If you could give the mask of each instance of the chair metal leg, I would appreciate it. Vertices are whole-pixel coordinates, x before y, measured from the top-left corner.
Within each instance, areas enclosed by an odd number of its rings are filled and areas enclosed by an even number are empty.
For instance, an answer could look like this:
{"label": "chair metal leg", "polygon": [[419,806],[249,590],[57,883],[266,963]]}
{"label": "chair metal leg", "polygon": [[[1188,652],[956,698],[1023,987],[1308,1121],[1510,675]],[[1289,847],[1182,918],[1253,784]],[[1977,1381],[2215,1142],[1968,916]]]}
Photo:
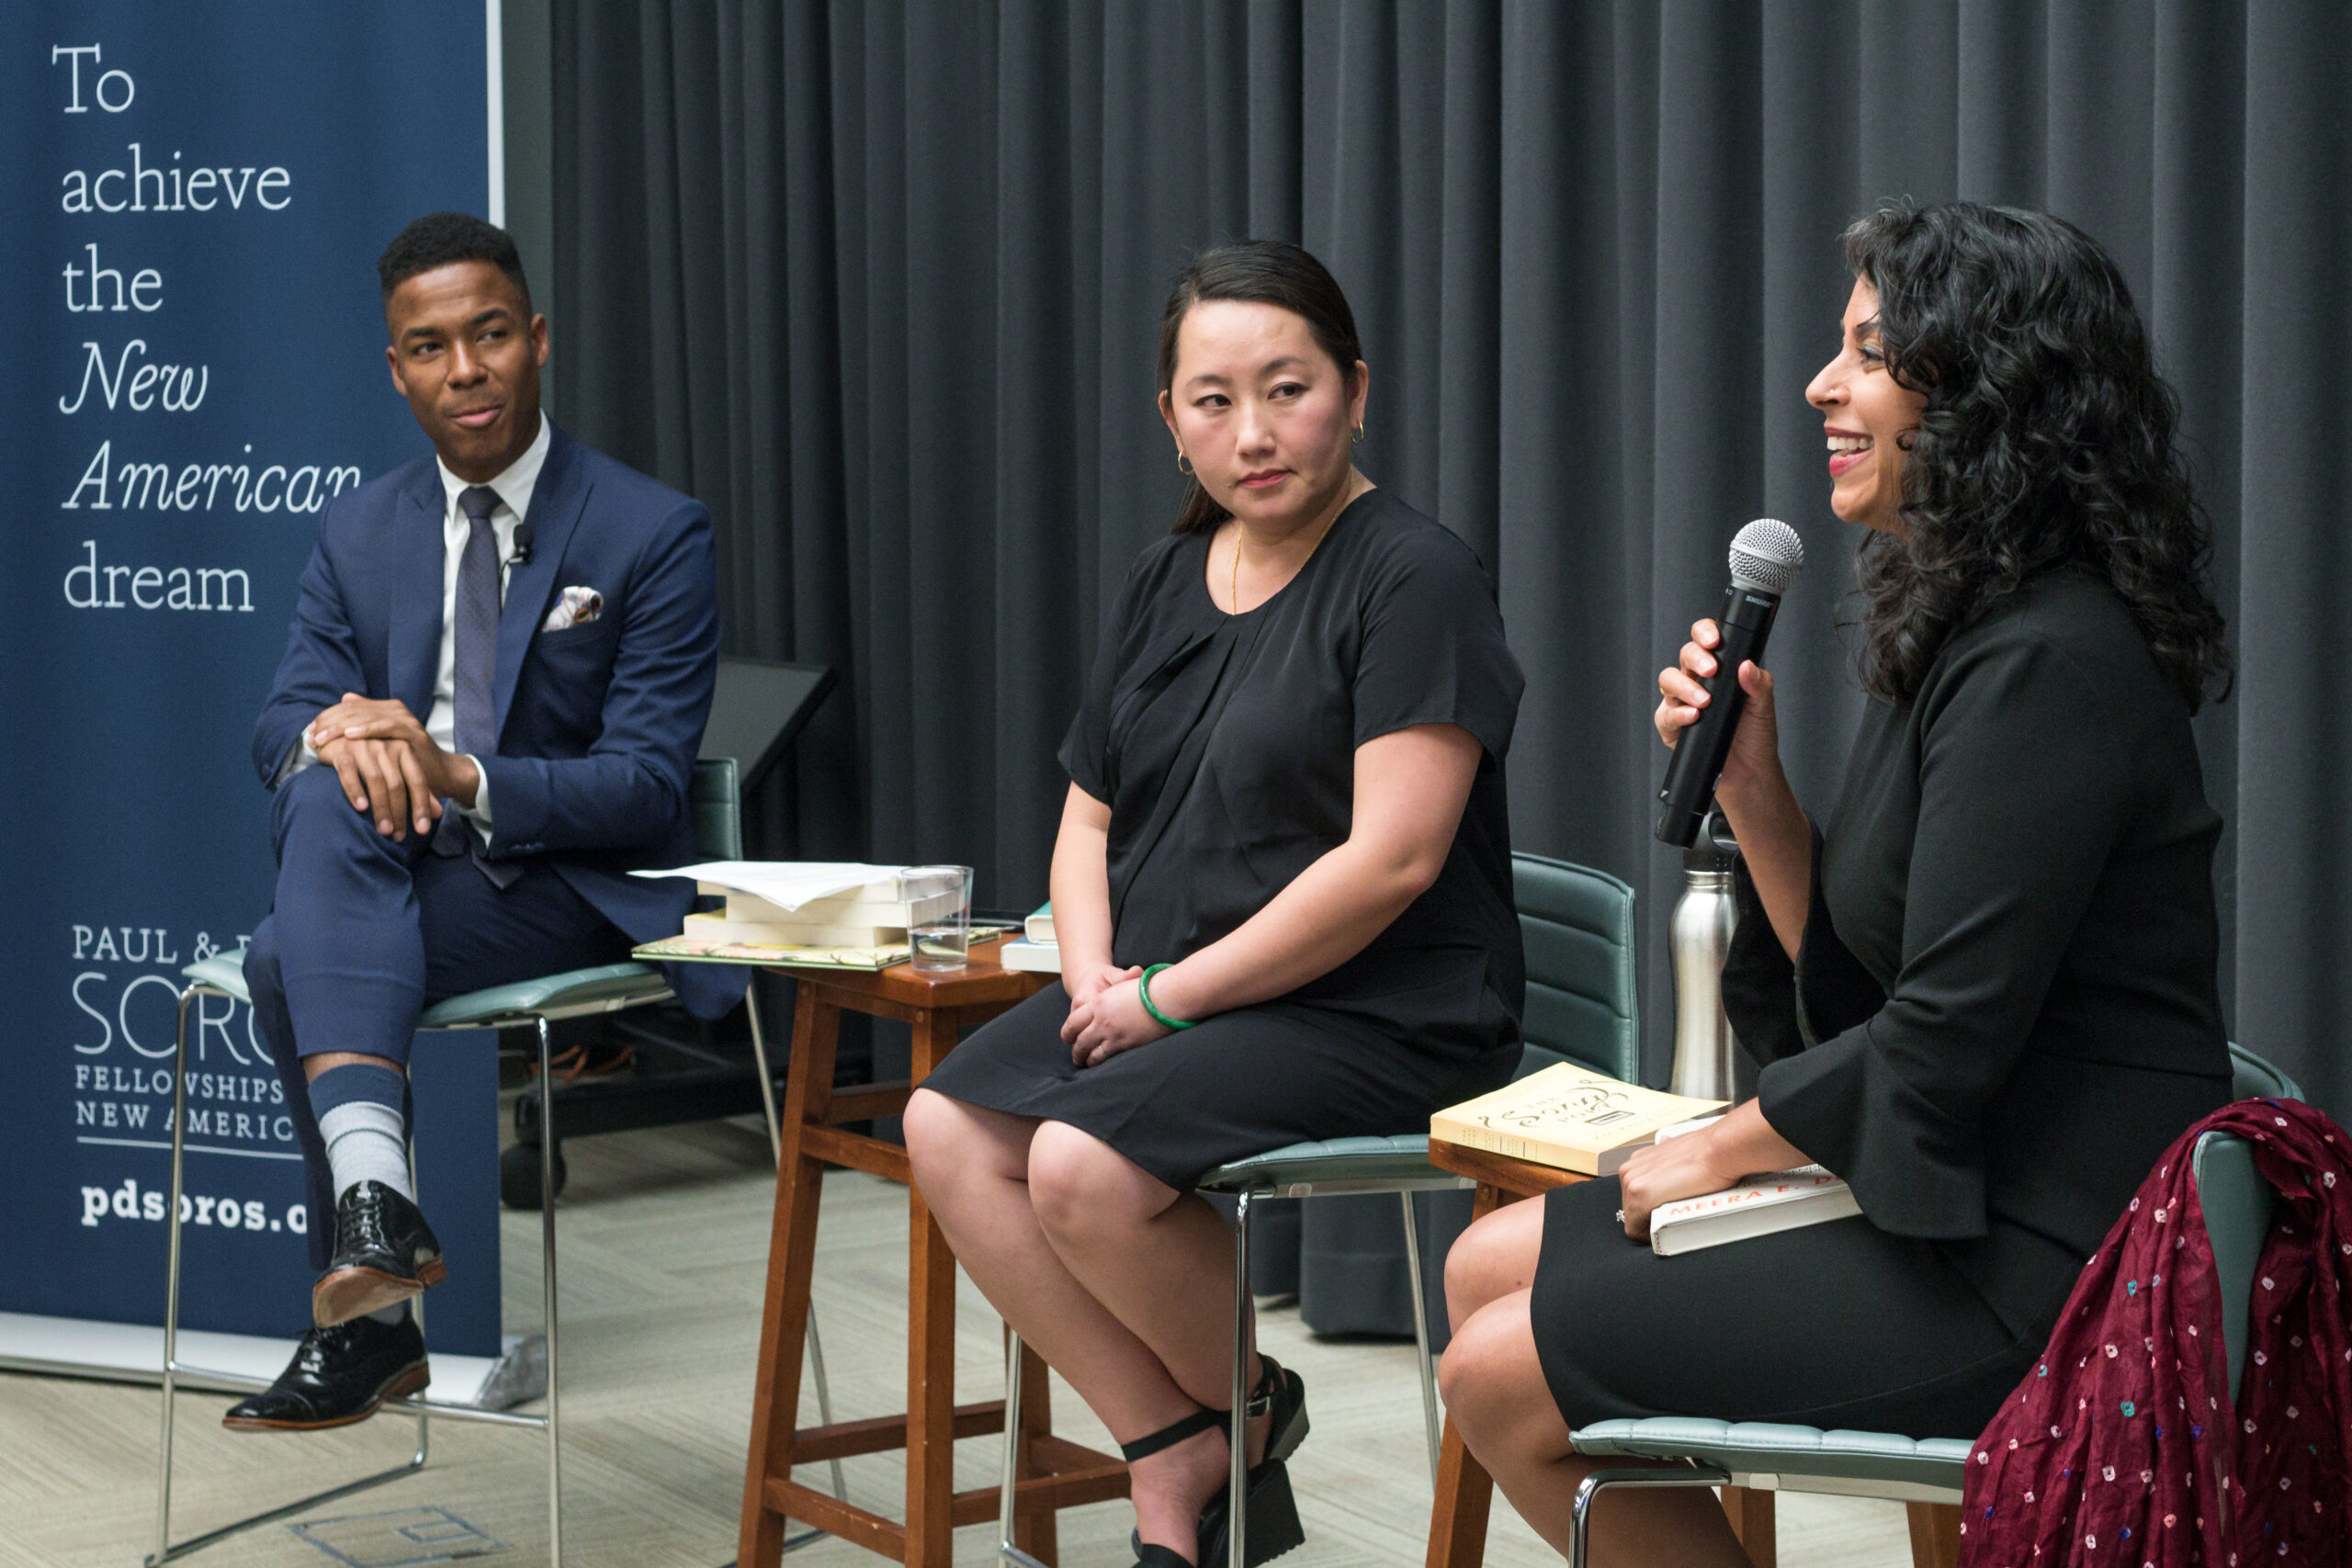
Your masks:
{"label": "chair metal leg", "polygon": [[206,989],[194,983],[181,992],[177,1010],[172,1120],[171,1169],[167,1215],[167,1274],[161,1389],[161,1438],[155,1551],[150,1562],[158,1565],[170,1558],[169,1518],[173,1461],[176,1338],[182,1240],[179,1208],[183,1193],[188,1011]]}
{"label": "chair metal leg", "polygon": [[1247,1529],[1247,1434],[1252,1305],[1250,1288],[1250,1224],[1252,1195],[1246,1188],[1237,1192],[1234,1318],[1229,1442],[1227,1568],[1245,1568]]}
{"label": "chair metal leg", "polygon": [[234,1536],[422,1471],[429,1460],[429,1432],[425,1412],[419,1410],[417,1449],[407,1462],[235,1521],[175,1544],[170,1540],[170,1506],[173,1474],[177,1358],[176,1337],[183,1256],[181,1210],[184,1184],[189,1008],[205,995],[233,1000],[225,991],[198,982],[183,990],[178,1003],[172,1116],[171,1174],[167,1227],[167,1279],[161,1388],[161,1435],[155,1551],[144,1559],[146,1568],[156,1568]]}
{"label": "chair metal leg", "polygon": [[1437,1484],[1441,1447],[1441,1423],[1425,1301],[1421,1255],[1412,1191],[1398,1193],[1401,1205],[1429,1466],[1433,1487]]}
{"label": "chair metal leg", "polygon": [[[757,996],[756,976],[744,998],[773,1157],[780,1167],[782,1162],[781,1122],[775,1094],[773,1076],[764,1043],[764,1032]],[[807,1322],[805,1339],[821,1424],[831,1426],[833,1420],[828,1380],[816,1315],[812,1305]],[[845,1478],[841,1459],[829,1461],[831,1489],[836,1498],[846,1502]]]}
{"label": "chair metal leg", "polygon": [[[813,1304],[809,1312],[803,1341],[809,1361],[820,1423],[827,1426],[833,1425],[833,1419],[823,1352]],[[828,1461],[832,1492],[837,1499],[846,1502],[845,1478],[842,1461],[837,1458]]]}
{"label": "chair metal leg", "polygon": [[562,1568],[558,1270],[556,1239],[555,1124],[551,1102],[553,1083],[549,1023],[544,1015],[537,1017],[537,1077],[543,1256],[543,1287],[547,1365],[547,1434],[550,1568]]}
{"label": "chair metal leg", "polygon": [[1598,1470],[1589,1472],[1579,1486],[1572,1506],[1570,1546],[1566,1560],[1567,1568],[1587,1568],[1589,1508],[1600,1490],[1611,1486],[1685,1487],[1729,1484],[1730,1472],[1715,1466],[1695,1463],[1663,1469]]}
{"label": "chair metal leg", "polygon": [[761,1090],[765,1121],[771,1142],[773,1156],[780,1166],[782,1157],[781,1120],[775,1097],[771,1067],[764,1043],[764,1032],[756,993],[757,976],[746,992],[744,999]]}
{"label": "chair metal leg", "polygon": [[1015,1544],[1019,1451],[1021,1424],[1023,1342],[1008,1326],[1002,1465],[1001,1473],[997,1561],[1012,1568],[1046,1568],[1040,1560]]}
{"label": "chair metal leg", "polygon": [[145,1568],[161,1568],[161,1564],[196,1553],[230,1537],[289,1517],[417,1472],[424,1467],[429,1456],[421,1436],[419,1450],[409,1461],[369,1476],[326,1489],[260,1514],[251,1516],[169,1547],[164,1553],[144,1558]]}

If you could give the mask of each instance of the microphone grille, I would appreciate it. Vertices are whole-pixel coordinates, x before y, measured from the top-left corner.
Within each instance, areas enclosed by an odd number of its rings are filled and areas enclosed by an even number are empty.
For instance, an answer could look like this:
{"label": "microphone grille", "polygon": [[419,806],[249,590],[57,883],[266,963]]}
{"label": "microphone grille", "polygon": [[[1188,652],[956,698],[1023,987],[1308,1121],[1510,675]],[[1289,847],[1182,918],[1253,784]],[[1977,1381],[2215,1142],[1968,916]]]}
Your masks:
{"label": "microphone grille", "polygon": [[1804,566],[1804,551],[1800,537],[1792,527],[1777,519],[1760,518],[1745,525],[1735,536],[1729,551],[1730,573],[1736,583],[1776,595],[1784,593]]}

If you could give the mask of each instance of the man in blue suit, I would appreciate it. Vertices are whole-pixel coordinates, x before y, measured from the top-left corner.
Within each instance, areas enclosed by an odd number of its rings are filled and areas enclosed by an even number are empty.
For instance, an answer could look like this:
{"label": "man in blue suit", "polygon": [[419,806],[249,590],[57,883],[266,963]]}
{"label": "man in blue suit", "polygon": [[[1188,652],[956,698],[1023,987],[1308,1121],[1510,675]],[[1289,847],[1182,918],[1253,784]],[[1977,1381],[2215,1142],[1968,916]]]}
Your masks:
{"label": "man in blue suit", "polygon": [[[422,1009],[449,995],[624,958],[635,942],[677,933],[695,893],[691,880],[629,878],[630,869],[686,864],[695,858],[687,786],[712,696],[718,638],[711,522],[701,504],[569,439],[540,415],[538,378],[549,347],[511,238],[465,214],[435,213],[409,225],[379,260],[390,374],[435,451],[334,500],[303,574],[288,649],[255,730],[253,758],[269,787],[278,872],[272,911],[254,932],[244,965],[257,1020],[276,1058],[306,1163],[312,1221],[313,1325],[273,1388],[231,1407],[232,1429],[308,1429],[348,1424],[430,1380],[409,1298],[447,1277],[447,1264],[415,1202],[406,1167],[407,1055]],[[671,977],[691,1009],[714,1017],[741,996],[741,971],[684,967]]]}

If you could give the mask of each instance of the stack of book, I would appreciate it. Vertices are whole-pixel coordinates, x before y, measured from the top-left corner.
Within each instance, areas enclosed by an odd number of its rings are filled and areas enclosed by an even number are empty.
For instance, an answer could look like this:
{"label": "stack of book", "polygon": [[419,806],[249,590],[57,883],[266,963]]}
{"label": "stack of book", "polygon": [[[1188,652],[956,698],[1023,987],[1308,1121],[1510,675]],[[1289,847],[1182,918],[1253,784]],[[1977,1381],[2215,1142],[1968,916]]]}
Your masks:
{"label": "stack of book", "polygon": [[908,959],[910,928],[952,916],[962,903],[962,889],[942,892],[901,875],[901,868],[852,863],[721,862],[639,875],[695,875],[701,893],[724,897],[724,909],[686,915],[682,934],[637,949],[642,959],[759,962],[876,970]]}
{"label": "stack of book", "polygon": [[1026,917],[1022,935],[1003,944],[1000,951],[1000,961],[1004,967],[1059,976],[1061,969],[1057,942],[1053,924],[1051,906],[1048,902]]}
{"label": "stack of book", "polygon": [[[1595,1177],[1615,1174],[1636,1149],[1706,1128],[1728,1103],[1650,1090],[1573,1064],[1559,1064],[1431,1117],[1430,1138]],[[1729,1189],[1660,1204],[1650,1217],[1650,1245],[1664,1257],[1858,1214],[1860,1210],[1848,1184],[1818,1165],[1747,1176]]]}

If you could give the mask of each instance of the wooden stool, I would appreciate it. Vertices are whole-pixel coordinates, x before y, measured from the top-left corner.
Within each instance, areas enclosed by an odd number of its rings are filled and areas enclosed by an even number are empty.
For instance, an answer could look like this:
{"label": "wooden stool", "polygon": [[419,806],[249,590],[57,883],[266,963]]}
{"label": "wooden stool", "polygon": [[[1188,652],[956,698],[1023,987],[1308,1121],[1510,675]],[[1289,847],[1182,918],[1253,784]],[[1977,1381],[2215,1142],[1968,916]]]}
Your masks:
{"label": "wooden stool", "polygon": [[[956,1045],[960,1029],[996,1016],[1049,984],[1049,976],[1001,968],[994,945],[976,945],[964,971],[930,975],[901,964],[877,973],[774,966],[797,981],[797,1000],[738,1557],[740,1568],[776,1568],[788,1516],[910,1566],[949,1568],[952,1528],[996,1518],[1000,1488],[952,1491],[954,1440],[1003,1431],[1003,1400],[954,1404],[956,1263],[898,1145],[843,1131],[837,1123],[900,1114],[913,1089]],[[910,1206],[908,1400],[905,1415],[799,1429],[800,1348],[808,1310],[822,1172],[828,1162],[908,1183]],[[1127,1495],[1125,1462],[1051,1435],[1046,1364],[1024,1346],[1016,1475],[1018,1545],[1046,1563],[1055,1562],[1055,1510]],[[907,1453],[907,1499],[903,1524],[793,1481],[793,1466],[900,1448]],[[832,1086],[840,1015],[845,1010],[909,1022],[913,1037],[910,1079],[838,1091]]]}
{"label": "wooden stool", "polygon": [[[1426,1568],[1476,1568],[1483,1562],[1492,1493],[1492,1480],[1468,1450],[1450,1416],[1444,1427],[1435,1501],[1425,1562]],[[1430,1163],[1476,1181],[1473,1219],[1487,1215],[1504,1205],[1587,1179],[1579,1174],[1431,1139]],[[1777,1568],[1772,1493],[1726,1485],[1720,1489],[1721,1500],[1742,1546],[1758,1568]]]}

